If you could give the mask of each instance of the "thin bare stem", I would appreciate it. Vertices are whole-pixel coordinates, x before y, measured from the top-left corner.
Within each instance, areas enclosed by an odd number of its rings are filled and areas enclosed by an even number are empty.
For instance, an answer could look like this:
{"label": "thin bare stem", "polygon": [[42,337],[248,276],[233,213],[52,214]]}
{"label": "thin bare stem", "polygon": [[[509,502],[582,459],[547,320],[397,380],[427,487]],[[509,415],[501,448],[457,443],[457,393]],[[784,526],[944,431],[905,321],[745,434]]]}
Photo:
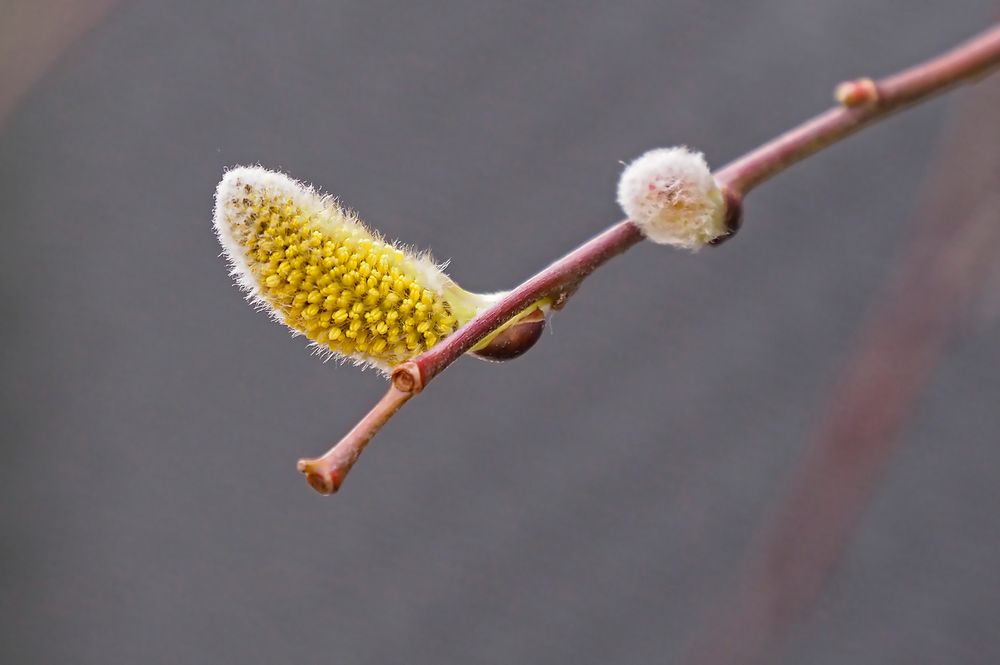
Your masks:
{"label": "thin bare stem", "polygon": [[331,494],[337,491],[348,473],[368,443],[382,427],[405,403],[422,389],[418,367],[408,362],[398,366],[393,373],[388,391],[360,422],[326,453],[320,458],[299,460],[297,467],[300,472],[306,475],[307,482],[316,490],[322,494]]}
{"label": "thin bare stem", "polygon": [[[837,94],[840,105],[806,122],[717,171],[715,177],[726,193],[734,231],[742,197],[755,187],[791,166],[881,118],[939,93],[950,87],[983,75],[1000,63],[1000,24],[973,39],[940,56],[877,82],[865,79],[839,86]],[[604,231],[515,288],[503,299],[474,318],[454,334],[407,363],[416,367],[420,384],[424,386],[467,351],[541,298],[554,298],[554,308],[560,308],[584,278],[601,265],[639,242],[643,236],[632,222],[625,220]],[[409,399],[393,398],[391,392],[321,460],[336,457],[335,450],[350,451],[350,461],[329,491],[335,491],[357,456],[381,425]],[[300,462],[300,469],[309,477],[309,466]]]}
{"label": "thin bare stem", "polygon": [[825,419],[807,446],[785,496],[751,561],[708,616],[685,662],[700,665],[740,665],[776,661],[776,652],[793,627],[801,623],[813,607],[846,548],[900,442],[900,436],[951,334],[960,326],[963,311],[982,288],[1000,249],[997,178],[1000,173],[1000,120],[995,116],[1000,99],[1000,84],[980,87],[953,124],[956,128],[919,211],[913,233],[881,301],[858,344],[833,395]]}
{"label": "thin bare stem", "polygon": [[822,113],[727,165],[716,173],[717,180],[739,194],[744,195],[794,164],[847,137],[866,126],[893,113],[928,99],[954,86],[969,82],[987,74],[1000,63],[1000,24],[946,53],[879,81],[862,79],[837,86],[836,96],[842,105]]}

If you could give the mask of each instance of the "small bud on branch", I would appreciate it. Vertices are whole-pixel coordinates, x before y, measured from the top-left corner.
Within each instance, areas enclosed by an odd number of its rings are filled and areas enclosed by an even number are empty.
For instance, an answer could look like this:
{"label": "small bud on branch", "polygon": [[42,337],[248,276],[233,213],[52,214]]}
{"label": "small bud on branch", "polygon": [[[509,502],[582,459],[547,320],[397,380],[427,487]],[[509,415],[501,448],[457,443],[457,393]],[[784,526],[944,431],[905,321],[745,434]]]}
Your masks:
{"label": "small bud on branch", "polygon": [[658,244],[667,244],[695,251],[727,234],[725,199],[701,153],[693,152],[684,147],[652,149],[627,165],[620,177],[617,192],[618,202],[629,219],[636,224],[647,238]]}
{"label": "small bud on branch", "polygon": [[843,82],[836,87],[834,95],[835,99],[841,104],[846,107],[856,107],[868,104],[873,104],[878,102],[879,98],[878,88],[874,81],[868,78],[863,78],[852,81]]}

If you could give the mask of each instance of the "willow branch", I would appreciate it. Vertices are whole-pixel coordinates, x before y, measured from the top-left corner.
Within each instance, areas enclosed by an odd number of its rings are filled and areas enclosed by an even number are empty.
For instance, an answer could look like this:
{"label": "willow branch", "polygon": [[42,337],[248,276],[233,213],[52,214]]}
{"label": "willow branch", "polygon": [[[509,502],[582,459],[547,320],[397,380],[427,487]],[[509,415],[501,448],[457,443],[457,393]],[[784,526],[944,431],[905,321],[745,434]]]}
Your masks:
{"label": "willow branch", "polygon": [[[742,198],[752,189],[806,158],[893,113],[926,100],[954,86],[974,80],[1000,65],[1000,25],[996,25],[978,36],[937,57],[880,80],[861,79],[840,84],[834,93],[839,105],[807,121],[723,167],[714,174],[727,199],[733,230],[737,228]],[[583,279],[607,261],[638,243],[644,237],[632,222],[624,220],[604,231],[513,289],[506,297],[426,352],[396,368],[389,392],[329,453],[315,460],[300,460],[299,467],[316,490],[326,493],[336,491],[353,462],[381,426],[409,399],[457,359],[537,300],[552,297],[555,309],[561,307]],[[335,464],[336,460],[349,460],[349,465]]]}

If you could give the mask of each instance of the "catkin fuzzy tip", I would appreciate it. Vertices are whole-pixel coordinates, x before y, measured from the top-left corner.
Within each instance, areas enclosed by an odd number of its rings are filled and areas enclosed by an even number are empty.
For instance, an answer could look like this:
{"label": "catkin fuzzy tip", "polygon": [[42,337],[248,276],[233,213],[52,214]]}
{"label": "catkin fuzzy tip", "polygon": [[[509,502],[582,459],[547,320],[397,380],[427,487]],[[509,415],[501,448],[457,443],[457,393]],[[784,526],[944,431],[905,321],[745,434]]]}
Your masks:
{"label": "catkin fuzzy tip", "polygon": [[352,211],[344,210],[337,201],[285,175],[259,167],[237,167],[226,172],[216,191],[214,227],[237,282],[249,299],[297,333],[305,335],[322,351],[387,371],[393,366],[421,353],[452,332],[475,314],[479,296],[463,291],[452,282],[428,256],[416,254],[371,232]]}
{"label": "catkin fuzzy tip", "polygon": [[712,241],[727,235],[725,199],[701,153],[689,151],[685,146],[650,150],[626,166],[620,178],[617,191],[617,199],[624,212],[642,231],[646,237],[656,243],[673,245],[692,250],[697,250]]}

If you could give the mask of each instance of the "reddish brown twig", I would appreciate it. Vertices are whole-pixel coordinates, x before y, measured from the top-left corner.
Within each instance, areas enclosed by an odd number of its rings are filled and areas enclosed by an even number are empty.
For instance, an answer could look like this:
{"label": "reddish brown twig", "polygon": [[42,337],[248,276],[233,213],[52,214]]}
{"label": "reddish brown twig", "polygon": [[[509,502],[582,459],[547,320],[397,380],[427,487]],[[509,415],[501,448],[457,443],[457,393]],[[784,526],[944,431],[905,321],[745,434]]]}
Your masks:
{"label": "reddish brown twig", "polygon": [[[1000,26],[995,26],[977,37],[938,57],[877,82],[848,84],[839,88],[839,97],[846,102],[808,121],[717,171],[715,177],[727,195],[733,229],[737,228],[738,211],[743,197],[755,187],[803,159],[896,111],[929,98],[951,87],[982,75],[1000,63]],[[481,313],[455,333],[411,361],[418,368],[421,384],[425,385],[463,354],[536,301],[550,296],[560,306],[585,277],[602,264],[640,241],[643,236],[630,221],[625,220],[608,229],[515,288],[497,304]],[[390,399],[393,389],[335,448],[361,450],[379,428],[405,401]],[[328,465],[323,467],[330,480],[319,487],[337,489],[347,471]],[[318,460],[302,460],[299,469],[320,469]],[[868,93],[852,93],[851,85],[867,88]],[[331,459],[332,451],[320,459]],[[314,477],[310,482],[315,487],[318,480]]]}
{"label": "reddish brown twig", "polygon": [[298,470],[306,476],[307,481],[314,489],[322,494],[331,494],[336,492],[367,444],[394,413],[423,388],[419,368],[411,362],[406,362],[397,367],[393,372],[388,391],[360,422],[323,456],[315,459],[303,459],[298,462]]}
{"label": "reddish brown twig", "polygon": [[881,80],[861,79],[841,84],[836,88],[835,96],[841,104],[787,132],[729,164],[716,173],[717,179],[733,191],[744,195],[758,185],[798,162],[886,116],[925,100],[950,88],[985,75],[1000,64],[1000,26],[996,26],[946,53]]}
{"label": "reddish brown twig", "polygon": [[997,189],[1000,178],[1000,119],[995,115],[1000,101],[1000,85],[983,86],[957,121],[958,130],[935,179],[936,188],[920,208],[921,218],[881,306],[870,322],[832,398],[829,414],[806,451],[789,491],[753,562],[749,565],[736,589],[707,620],[687,660],[698,665],[731,665],[774,661],[774,653],[789,630],[804,618],[836,564],[896,448],[901,431],[931,373],[947,337],[958,325],[963,311],[1000,253],[1000,193]]}

